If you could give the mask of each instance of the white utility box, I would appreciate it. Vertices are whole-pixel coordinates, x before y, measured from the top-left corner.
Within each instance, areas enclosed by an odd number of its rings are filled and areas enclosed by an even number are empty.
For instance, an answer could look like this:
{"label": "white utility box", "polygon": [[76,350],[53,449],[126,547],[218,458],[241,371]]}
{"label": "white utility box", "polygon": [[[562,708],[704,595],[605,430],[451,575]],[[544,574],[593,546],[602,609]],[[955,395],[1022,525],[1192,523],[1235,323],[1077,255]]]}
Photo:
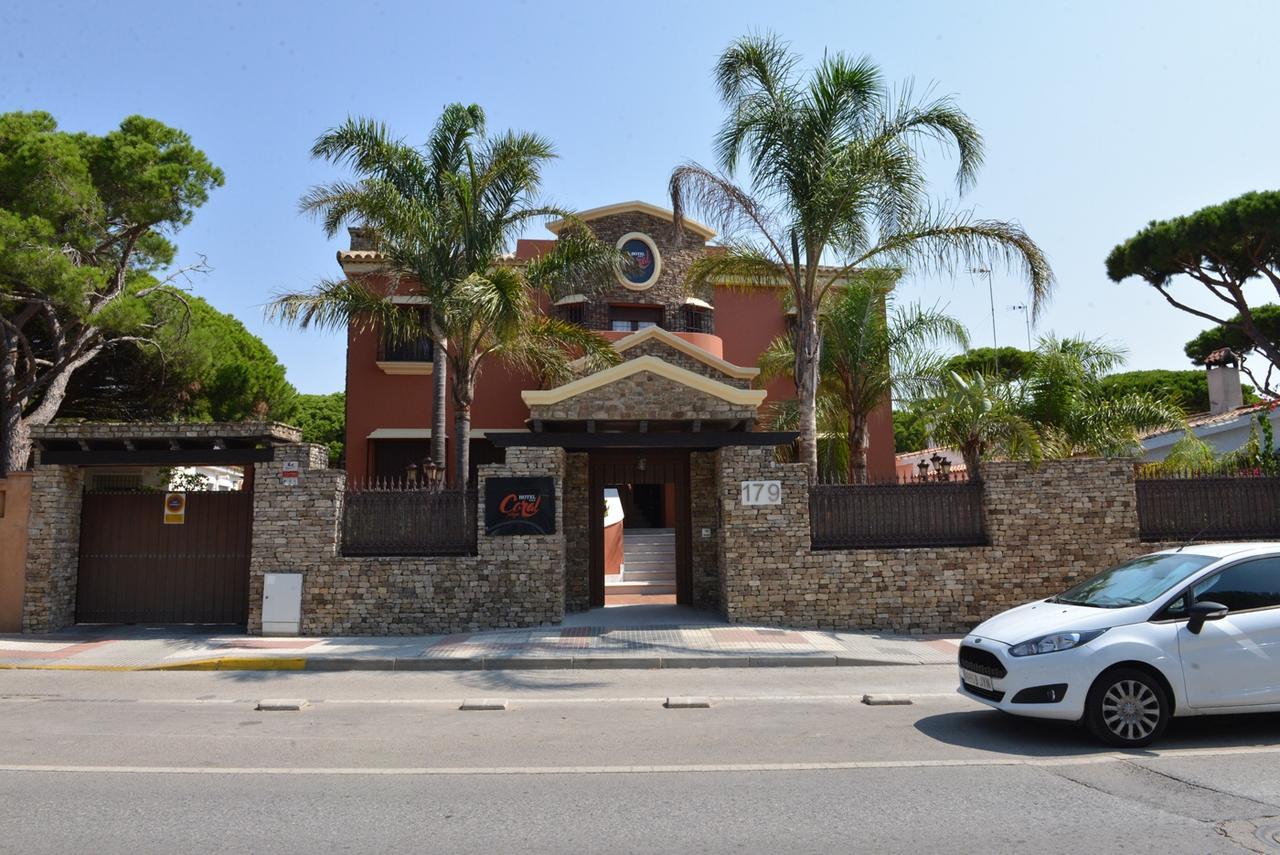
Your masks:
{"label": "white utility box", "polygon": [[262,617],[262,635],[297,635],[300,627],[302,573],[265,573],[264,578]]}

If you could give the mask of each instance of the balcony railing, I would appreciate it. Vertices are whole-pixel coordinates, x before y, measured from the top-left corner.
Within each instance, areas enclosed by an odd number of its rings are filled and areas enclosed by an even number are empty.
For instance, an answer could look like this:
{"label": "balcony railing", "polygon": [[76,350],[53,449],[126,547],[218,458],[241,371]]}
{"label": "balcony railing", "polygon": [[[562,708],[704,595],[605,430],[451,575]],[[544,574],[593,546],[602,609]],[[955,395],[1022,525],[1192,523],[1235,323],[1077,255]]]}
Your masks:
{"label": "balcony railing", "polygon": [[395,362],[433,362],[433,343],[430,338],[424,337],[416,340],[400,341],[385,338],[380,342],[378,361]]}

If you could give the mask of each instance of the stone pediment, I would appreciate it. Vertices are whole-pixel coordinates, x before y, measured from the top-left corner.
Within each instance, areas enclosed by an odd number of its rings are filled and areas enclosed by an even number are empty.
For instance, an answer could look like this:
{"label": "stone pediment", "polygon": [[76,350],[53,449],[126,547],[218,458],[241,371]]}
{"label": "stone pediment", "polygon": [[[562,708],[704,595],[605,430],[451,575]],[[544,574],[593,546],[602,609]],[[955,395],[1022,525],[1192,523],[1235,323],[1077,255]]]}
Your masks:
{"label": "stone pediment", "polygon": [[[741,389],[750,388],[751,382],[760,373],[758,368],[735,365],[664,329],[654,326],[635,332],[614,342],[613,346],[622,356],[624,360],[632,360],[646,356],[654,356],[670,364]],[[584,363],[580,360],[575,365],[580,366]]]}
{"label": "stone pediment", "polygon": [[645,355],[550,390],[530,390],[522,392],[522,398],[529,407],[532,419],[547,421],[732,421],[755,420],[759,406],[765,399],[766,391],[740,388],[673,364],[653,355]]}

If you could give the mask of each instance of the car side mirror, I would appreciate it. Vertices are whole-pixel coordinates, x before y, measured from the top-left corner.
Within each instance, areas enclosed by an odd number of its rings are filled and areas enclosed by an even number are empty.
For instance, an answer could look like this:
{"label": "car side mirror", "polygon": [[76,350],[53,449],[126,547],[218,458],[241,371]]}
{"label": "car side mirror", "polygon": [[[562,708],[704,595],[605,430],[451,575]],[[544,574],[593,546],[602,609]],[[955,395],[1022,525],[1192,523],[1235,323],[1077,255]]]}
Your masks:
{"label": "car side mirror", "polygon": [[1190,633],[1195,634],[1200,633],[1206,621],[1220,620],[1228,614],[1229,610],[1227,606],[1216,602],[1208,601],[1198,601],[1192,605],[1188,611],[1188,621],[1187,628]]}

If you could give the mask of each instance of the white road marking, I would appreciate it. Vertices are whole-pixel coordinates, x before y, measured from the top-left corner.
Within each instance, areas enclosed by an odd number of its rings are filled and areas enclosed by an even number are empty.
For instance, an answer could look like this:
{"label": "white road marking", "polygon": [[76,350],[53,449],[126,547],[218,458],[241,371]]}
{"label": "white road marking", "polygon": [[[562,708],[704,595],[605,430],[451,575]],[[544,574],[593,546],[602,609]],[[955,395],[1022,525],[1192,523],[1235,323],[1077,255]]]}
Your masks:
{"label": "white road marking", "polygon": [[[241,704],[256,703],[257,699],[243,698],[84,698],[60,697],[0,697],[0,704],[22,702],[93,704],[93,703],[116,704],[120,703],[170,705]],[[668,696],[582,697],[525,697],[516,695],[521,706],[575,704],[645,704],[662,703]],[[710,700],[723,703],[820,702],[860,702],[864,694],[833,694],[829,695],[789,695],[703,696]],[[468,699],[461,697],[448,698],[370,698],[308,699],[311,704],[328,706],[351,705],[432,705],[457,706]],[[914,700],[931,699],[953,699],[967,706],[983,706],[954,692],[914,693],[900,695]]]}
{"label": "white road marking", "polygon": [[1240,747],[1156,750],[1137,753],[1112,752],[1070,757],[1046,758],[982,757],[966,759],[724,764],[562,766],[464,767],[271,767],[27,765],[0,764],[0,773],[38,773],[179,775],[379,776],[402,776],[593,775],[831,771],[925,768],[1081,766],[1125,762],[1280,753],[1280,746],[1249,746]]}

